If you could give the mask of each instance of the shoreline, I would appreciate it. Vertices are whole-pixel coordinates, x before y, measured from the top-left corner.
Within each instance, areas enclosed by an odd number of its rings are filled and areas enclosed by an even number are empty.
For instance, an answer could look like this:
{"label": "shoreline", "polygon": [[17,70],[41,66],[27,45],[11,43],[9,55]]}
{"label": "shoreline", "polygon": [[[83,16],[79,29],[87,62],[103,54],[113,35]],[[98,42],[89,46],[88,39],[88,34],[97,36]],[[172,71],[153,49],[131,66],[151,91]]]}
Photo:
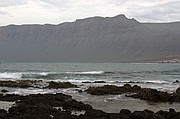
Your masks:
{"label": "shoreline", "polygon": [[[54,94],[63,93],[67,95],[71,95],[75,100],[83,102],[84,104],[88,104],[90,105],[95,109],[99,109],[107,113],[117,113],[122,109],[127,109],[133,112],[134,111],[142,111],[146,109],[156,112],[160,110],[167,111],[171,108],[175,109],[178,112],[180,112],[180,104],[178,101],[172,102],[161,100],[156,101],[137,98],[130,97],[128,93],[132,91],[134,93],[139,94],[135,91],[136,89],[139,93],[141,91],[145,91],[145,93],[157,93],[158,96],[162,94],[163,94],[164,96],[164,92],[158,91],[154,89],[150,89],[142,88],[136,85],[132,86],[130,84],[126,84],[123,86],[117,86],[109,85],[109,86],[104,89],[106,89],[106,93],[104,95],[104,90],[103,86],[106,86],[105,82],[99,81],[94,81],[93,83],[95,87],[94,87],[93,91],[99,90],[100,92],[99,93],[103,92],[103,95],[92,95],[87,93],[88,87],[85,88],[81,87],[84,83],[81,83],[81,85],[76,85],[69,82],[51,82],[53,81],[48,82],[47,81],[43,88],[42,84],[38,87],[37,83],[44,83],[41,81],[31,81],[26,80],[22,81],[0,81],[1,86],[7,86],[5,87],[0,87],[1,91],[1,95],[0,93],[1,98],[6,95],[11,95],[15,93],[12,92],[16,92],[15,94],[25,96],[34,94],[35,95],[40,95],[37,93],[45,94],[43,95],[50,94]],[[168,96],[175,95],[175,93],[165,93]],[[0,102],[0,106],[4,105]],[[110,93],[113,91],[113,94]],[[146,91],[150,91],[151,92],[146,92]],[[7,105],[5,106],[8,106],[8,102]]]}
{"label": "shoreline", "polygon": [[26,119],[31,118],[46,119],[50,119],[54,118],[59,119],[94,119],[92,118],[99,119],[147,119],[147,116],[149,117],[148,119],[175,119],[180,118],[180,112],[175,112],[177,111],[169,107],[169,111],[163,111],[161,110],[154,112],[150,110],[146,109],[142,111],[131,111],[127,109],[123,109],[119,110],[119,112],[108,113],[101,110],[94,109],[91,105],[78,101],[74,100],[71,96],[60,93],[56,93],[58,94],[32,94],[25,96],[13,95],[5,95],[1,97],[1,99],[6,100],[8,100],[15,101],[15,105],[9,108],[8,113],[6,110],[0,109],[0,117],[3,119]]}

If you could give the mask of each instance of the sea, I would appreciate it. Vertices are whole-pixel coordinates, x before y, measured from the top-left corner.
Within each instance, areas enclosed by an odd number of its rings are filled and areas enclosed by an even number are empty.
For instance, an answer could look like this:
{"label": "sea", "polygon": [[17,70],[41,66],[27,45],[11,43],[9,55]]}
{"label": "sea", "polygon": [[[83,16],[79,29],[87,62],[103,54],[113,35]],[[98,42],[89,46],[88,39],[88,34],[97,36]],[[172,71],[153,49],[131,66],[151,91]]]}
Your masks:
{"label": "sea", "polygon": [[[78,85],[80,90],[84,90],[91,86],[113,85],[122,86],[127,83],[131,85],[138,85],[145,88],[152,88],[157,89],[161,91],[174,92],[180,85],[179,80],[180,82],[180,64],[160,63],[0,63],[0,80],[40,80],[44,82],[54,81],[57,82],[70,82],[74,84]],[[149,109],[155,111],[161,109],[167,110],[170,106],[180,111],[180,104],[176,103],[172,104],[164,103],[151,103],[137,99],[130,98],[120,95],[92,96],[88,94],[84,93],[80,93],[75,89],[49,89],[29,88],[25,89],[17,88],[5,88],[9,91],[6,93],[10,93],[24,95],[28,94],[49,93],[63,93],[71,95],[77,100],[81,101],[85,103],[91,104],[94,108],[101,109],[107,112],[118,112],[122,108],[127,108],[133,110],[138,110]],[[92,83],[96,81],[104,81],[104,83]],[[2,86],[0,89],[5,89]]]}

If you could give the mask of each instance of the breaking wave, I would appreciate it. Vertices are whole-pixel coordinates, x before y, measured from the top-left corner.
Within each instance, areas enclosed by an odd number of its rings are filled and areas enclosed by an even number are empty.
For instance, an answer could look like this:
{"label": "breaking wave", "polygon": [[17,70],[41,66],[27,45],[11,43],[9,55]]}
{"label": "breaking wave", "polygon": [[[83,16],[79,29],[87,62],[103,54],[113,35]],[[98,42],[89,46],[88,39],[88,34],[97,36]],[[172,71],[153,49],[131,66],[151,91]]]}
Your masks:
{"label": "breaking wave", "polygon": [[64,77],[75,76],[99,76],[105,73],[104,71],[86,71],[84,72],[22,72],[14,73],[6,72],[0,73],[0,79],[22,79],[26,78],[41,79],[60,79]]}
{"label": "breaking wave", "polygon": [[23,76],[22,75],[21,73],[13,73],[3,72],[5,73],[0,73],[0,79],[19,79]]}
{"label": "breaking wave", "polygon": [[89,75],[87,74],[93,74],[91,75],[96,74],[104,74],[106,72],[102,71],[86,71],[84,72],[66,72],[64,73],[71,74],[80,74],[87,75],[85,74]]}

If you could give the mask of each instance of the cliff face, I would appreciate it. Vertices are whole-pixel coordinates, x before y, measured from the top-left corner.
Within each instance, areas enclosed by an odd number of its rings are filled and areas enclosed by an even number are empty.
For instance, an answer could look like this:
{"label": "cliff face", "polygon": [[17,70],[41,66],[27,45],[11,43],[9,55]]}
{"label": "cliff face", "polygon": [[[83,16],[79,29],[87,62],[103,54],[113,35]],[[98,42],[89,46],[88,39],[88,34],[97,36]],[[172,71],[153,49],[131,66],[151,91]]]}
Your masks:
{"label": "cliff face", "polygon": [[133,19],[128,19],[124,15],[120,15],[111,18],[95,17],[77,20],[74,22],[64,23],[57,25],[52,25],[48,24],[44,25],[12,25],[0,27],[0,60],[4,61],[15,62],[138,62],[162,60],[172,58],[180,58],[180,22],[172,23],[140,23]]}

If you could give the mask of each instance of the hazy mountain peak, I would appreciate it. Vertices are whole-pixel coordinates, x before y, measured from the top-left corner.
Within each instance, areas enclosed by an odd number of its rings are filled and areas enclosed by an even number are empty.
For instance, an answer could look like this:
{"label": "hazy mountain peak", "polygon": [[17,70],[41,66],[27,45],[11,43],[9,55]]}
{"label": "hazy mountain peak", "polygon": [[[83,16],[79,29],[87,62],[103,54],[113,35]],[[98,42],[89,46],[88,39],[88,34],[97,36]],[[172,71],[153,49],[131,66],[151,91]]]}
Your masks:
{"label": "hazy mountain peak", "polygon": [[85,22],[88,23],[86,22],[91,23],[96,23],[108,21],[109,22],[114,22],[124,24],[131,22],[134,23],[140,23],[138,21],[133,18],[132,19],[128,19],[124,14],[122,14],[112,17],[99,17],[101,16],[90,17],[82,19],[78,19],[74,22],[83,23]]}
{"label": "hazy mountain peak", "polygon": [[95,21],[105,19],[103,17],[97,16],[95,17],[90,17],[82,19],[78,19],[76,20],[77,22],[88,21]]}
{"label": "hazy mountain peak", "polygon": [[120,14],[118,15],[117,15],[111,18],[125,19],[129,19],[123,14]]}

